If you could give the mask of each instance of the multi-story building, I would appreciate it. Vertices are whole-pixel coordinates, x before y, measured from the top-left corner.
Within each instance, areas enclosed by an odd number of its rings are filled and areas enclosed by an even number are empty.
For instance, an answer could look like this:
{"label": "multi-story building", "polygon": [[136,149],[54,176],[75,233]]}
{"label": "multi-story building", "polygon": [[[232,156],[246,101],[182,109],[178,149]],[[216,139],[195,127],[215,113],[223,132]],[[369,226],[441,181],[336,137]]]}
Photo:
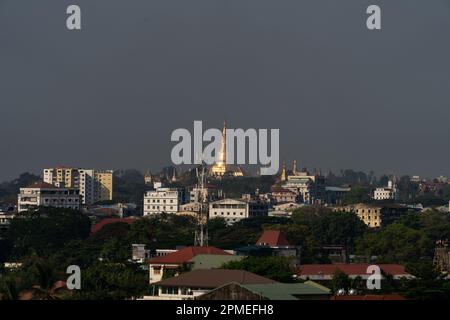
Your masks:
{"label": "multi-story building", "polygon": [[155,214],[164,213],[176,213],[179,211],[179,207],[182,203],[182,193],[178,189],[172,188],[159,188],[152,191],[147,191],[144,195],[144,205],[143,212],[144,216]]}
{"label": "multi-story building", "polygon": [[0,231],[2,231],[8,228],[12,220],[15,216],[15,214],[14,212],[10,212],[0,211]]}
{"label": "multi-story building", "polygon": [[389,180],[388,185],[387,187],[376,188],[374,192],[374,194],[373,198],[376,200],[398,200],[399,196],[399,194],[396,185],[393,181]]}
{"label": "multi-story building", "polygon": [[96,202],[101,201],[105,201],[112,200],[113,194],[113,170],[107,170],[105,171],[95,171],[94,180],[94,188],[95,200]]}
{"label": "multi-story building", "polygon": [[399,205],[381,205],[363,204],[359,204],[351,205],[340,207],[336,207],[332,210],[335,211],[354,212],[368,227],[373,228],[377,228],[388,224],[393,222],[400,217],[400,216],[408,211],[408,207]]}
{"label": "multi-story building", "polygon": [[291,175],[287,177],[287,181],[281,187],[297,194],[300,202],[307,204],[319,204],[323,203],[325,196],[325,178],[321,174],[317,174],[311,175],[305,170],[301,172],[296,172],[296,175]]}
{"label": "multi-story building", "polygon": [[46,168],[43,172],[43,181],[58,187],[78,188],[82,197],[82,204],[92,204],[96,202],[103,201],[112,200],[113,186],[113,170],[101,171],[97,171],[93,169],[86,169],[63,167],[56,168]]}
{"label": "multi-story building", "polygon": [[20,192],[18,196],[18,212],[26,211],[35,209],[40,206],[47,206],[61,208],[66,208],[80,210],[81,200],[79,189],[75,188],[58,187],[44,182],[39,182],[25,188],[20,188]]}
{"label": "multi-story building", "polygon": [[229,224],[232,224],[243,219],[256,216],[268,216],[268,207],[267,203],[260,201],[254,201],[240,200],[227,198],[225,199],[216,201],[209,204],[209,219],[221,217]]}
{"label": "multi-story building", "polygon": [[279,187],[273,187],[271,191],[270,197],[273,202],[273,203],[277,204],[282,203],[288,203],[297,202],[298,198],[298,196],[296,192]]}

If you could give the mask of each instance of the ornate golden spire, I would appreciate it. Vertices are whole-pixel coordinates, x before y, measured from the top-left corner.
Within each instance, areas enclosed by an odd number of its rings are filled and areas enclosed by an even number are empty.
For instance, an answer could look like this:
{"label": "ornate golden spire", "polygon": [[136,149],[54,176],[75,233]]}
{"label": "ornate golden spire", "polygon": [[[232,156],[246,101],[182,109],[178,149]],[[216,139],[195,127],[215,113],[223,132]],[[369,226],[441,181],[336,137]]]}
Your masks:
{"label": "ornate golden spire", "polygon": [[286,181],[286,164],[287,163],[283,162],[281,175],[280,180],[282,181]]}

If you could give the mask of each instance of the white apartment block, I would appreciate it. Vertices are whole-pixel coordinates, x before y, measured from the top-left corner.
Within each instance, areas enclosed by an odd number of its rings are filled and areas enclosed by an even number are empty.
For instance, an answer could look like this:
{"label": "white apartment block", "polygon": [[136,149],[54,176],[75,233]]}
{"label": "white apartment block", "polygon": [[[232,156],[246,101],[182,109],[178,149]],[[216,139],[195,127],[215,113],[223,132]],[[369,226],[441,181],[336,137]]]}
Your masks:
{"label": "white apartment block", "polygon": [[159,188],[153,191],[149,191],[144,194],[144,208],[143,212],[144,216],[155,214],[164,213],[177,213],[181,204],[181,192],[176,189],[170,188]]}
{"label": "white apartment block", "polygon": [[391,181],[388,182],[388,187],[384,187],[378,188],[375,189],[373,198],[376,200],[397,200],[399,195],[395,184]]}
{"label": "white apartment block", "polygon": [[80,194],[82,198],[82,203],[85,204],[92,204],[96,202],[95,189],[95,171],[91,169],[81,169],[77,172],[79,172],[79,186]]}
{"label": "white apartment block", "polygon": [[40,206],[46,206],[60,208],[65,208],[79,210],[81,203],[81,198],[78,189],[74,188],[57,187],[53,185],[43,182],[39,182],[25,188],[20,188],[20,192],[18,196],[18,212],[21,212],[35,209]]}
{"label": "white apartment block", "polygon": [[268,216],[268,204],[262,201],[258,201],[250,200],[252,201],[226,198],[221,200],[216,201],[209,204],[209,217],[210,219],[222,217],[226,222],[226,223],[230,225],[243,219],[251,217],[260,216]]}
{"label": "white apartment block", "polygon": [[242,200],[231,199],[227,198],[222,200],[216,201],[209,204],[209,219],[221,217],[225,219],[228,224],[232,224],[238,221],[249,217],[249,202]]}

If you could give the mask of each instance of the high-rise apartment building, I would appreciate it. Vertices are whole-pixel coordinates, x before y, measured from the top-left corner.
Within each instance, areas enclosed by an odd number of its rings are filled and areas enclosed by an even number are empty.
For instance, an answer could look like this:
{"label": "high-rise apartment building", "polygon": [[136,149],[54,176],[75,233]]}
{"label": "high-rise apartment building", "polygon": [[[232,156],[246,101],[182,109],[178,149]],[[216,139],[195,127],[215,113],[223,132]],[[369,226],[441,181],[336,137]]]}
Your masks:
{"label": "high-rise apartment building", "polygon": [[113,170],[101,171],[97,171],[93,169],[86,169],[63,167],[56,168],[47,168],[43,170],[43,181],[58,187],[77,188],[79,189],[83,204],[92,204],[99,201],[103,201],[112,200],[113,186]]}
{"label": "high-rise apartment building", "polygon": [[95,201],[103,201],[112,200],[113,194],[113,170],[108,170],[106,171],[95,171],[94,181],[95,185],[94,189]]}

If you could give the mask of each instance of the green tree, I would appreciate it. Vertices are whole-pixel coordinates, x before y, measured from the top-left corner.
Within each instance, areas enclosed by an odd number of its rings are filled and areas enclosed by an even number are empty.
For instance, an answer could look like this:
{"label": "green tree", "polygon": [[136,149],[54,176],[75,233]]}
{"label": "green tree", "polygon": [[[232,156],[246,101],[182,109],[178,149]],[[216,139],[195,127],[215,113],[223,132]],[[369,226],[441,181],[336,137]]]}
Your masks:
{"label": "green tree", "polygon": [[81,240],[87,238],[90,232],[90,221],[88,217],[80,212],[75,210],[46,207],[40,207],[39,210],[20,213],[13,219],[5,238],[11,243],[14,244],[13,249],[12,258],[17,259],[33,253],[39,256],[45,257],[62,249],[66,244],[72,240]]}
{"label": "green tree", "polygon": [[338,290],[343,289],[347,292],[351,287],[351,280],[348,275],[339,269],[336,269],[334,273],[333,274],[331,282],[331,287],[333,292],[337,294]]}
{"label": "green tree", "polygon": [[378,256],[378,262],[391,263],[405,263],[411,261],[416,261],[424,257],[431,256],[433,251],[433,244],[422,230],[415,230],[397,222],[389,225],[378,232],[368,232],[356,243],[357,253],[369,256]]}
{"label": "green tree", "polygon": [[239,261],[231,261],[223,265],[222,268],[227,269],[244,270],[281,282],[293,282],[293,271],[291,266],[292,264],[292,259],[288,257],[274,256],[270,256],[268,257],[248,257],[243,259]]}
{"label": "green tree", "polygon": [[344,204],[366,203],[370,201],[370,197],[366,188],[357,186],[356,187],[352,187],[350,191],[345,195],[344,200],[343,199]]}
{"label": "green tree", "polygon": [[74,294],[73,299],[94,300],[120,300],[137,298],[147,294],[149,290],[148,283],[148,276],[147,272],[140,269],[135,265],[131,264],[102,262],[98,262],[83,271],[82,282],[82,290],[77,290]]}

